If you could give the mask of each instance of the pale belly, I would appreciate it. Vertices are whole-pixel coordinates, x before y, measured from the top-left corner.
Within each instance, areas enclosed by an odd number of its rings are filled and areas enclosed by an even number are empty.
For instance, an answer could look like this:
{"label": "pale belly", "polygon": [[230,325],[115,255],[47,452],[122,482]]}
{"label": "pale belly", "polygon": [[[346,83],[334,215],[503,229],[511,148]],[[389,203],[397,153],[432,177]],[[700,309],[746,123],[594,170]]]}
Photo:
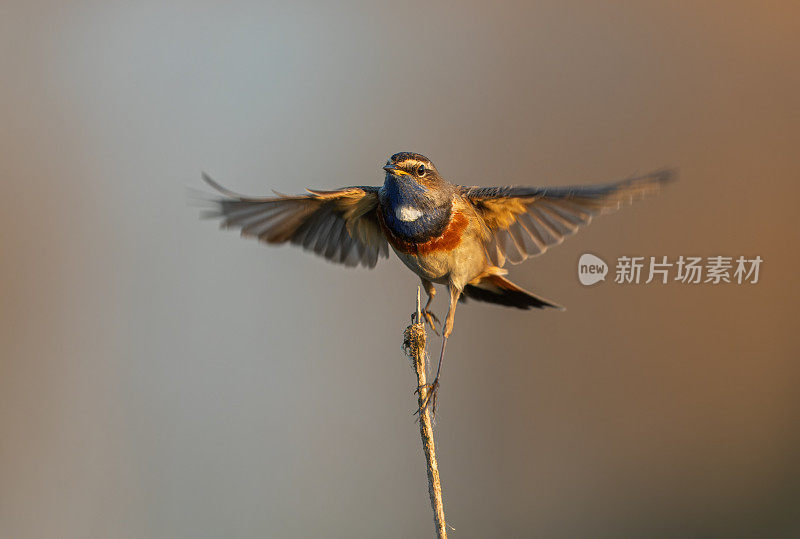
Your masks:
{"label": "pale belly", "polygon": [[461,244],[451,251],[440,251],[418,256],[393,249],[398,257],[409,269],[422,278],[440,284],[447,284],[451,282],[460,288],[483,272],[487,265],[482,245],[478,242],[469,238],[464,238]]}

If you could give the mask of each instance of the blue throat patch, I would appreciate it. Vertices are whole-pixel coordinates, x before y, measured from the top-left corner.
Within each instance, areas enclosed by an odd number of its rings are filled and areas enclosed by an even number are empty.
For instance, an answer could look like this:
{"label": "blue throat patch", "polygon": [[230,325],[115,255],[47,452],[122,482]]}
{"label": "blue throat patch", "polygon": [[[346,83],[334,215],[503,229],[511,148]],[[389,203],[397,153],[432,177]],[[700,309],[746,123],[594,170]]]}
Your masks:
{"label": "blue throat patch", "polygon": [[[387,173],[381,195],[381,200],[384,222],[394,235],[403,240],[419,243],[427,241],[442,234],[450,221],[451,207],[449,203],[443,206],[436,207],[426,193],[427,189],[413,180],[400,178]],[[404,221],[397,217],[397,208],[406,207],[422,212],[420,217],[412,221]]]}

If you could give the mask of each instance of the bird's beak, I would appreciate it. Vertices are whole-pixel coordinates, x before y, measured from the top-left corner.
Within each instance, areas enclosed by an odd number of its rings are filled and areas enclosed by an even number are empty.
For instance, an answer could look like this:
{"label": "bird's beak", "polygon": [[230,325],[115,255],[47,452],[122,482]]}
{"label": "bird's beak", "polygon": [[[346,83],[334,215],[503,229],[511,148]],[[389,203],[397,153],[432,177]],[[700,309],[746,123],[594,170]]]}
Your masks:
{"label": "bird's beak", "polygon": [[397,176],[405,175],[409,174],[403,170],[392,164],[388,164],[384,166],[383,165],[383,169],[388,172]]}

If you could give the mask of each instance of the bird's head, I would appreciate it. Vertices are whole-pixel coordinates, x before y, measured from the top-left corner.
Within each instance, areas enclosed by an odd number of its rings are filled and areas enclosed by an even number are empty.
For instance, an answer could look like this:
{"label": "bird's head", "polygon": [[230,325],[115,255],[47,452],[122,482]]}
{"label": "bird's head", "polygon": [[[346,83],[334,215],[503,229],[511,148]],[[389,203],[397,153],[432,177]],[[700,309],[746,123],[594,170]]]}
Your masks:
{"label": "bird's head", "polygon": [[415,198],[420,197],[426,198],[435,206],[449,201],[452,194],[452,185],[441,177],[433,163],[426,157],[418,153],[406,152],[400,152],[391,156],[383,168],[386,172],[384,185],[387,187],[392,186],[408,193],[416,193]]}
{"label": "bird's head", "polygon": [[426,157],[420,154],[409,152],[402,152],[392,155],[383,168],[387,172],[387,177],[390,175],[414,181],[424,186],[434,186],[437,182],[442,181],[433,163]]}

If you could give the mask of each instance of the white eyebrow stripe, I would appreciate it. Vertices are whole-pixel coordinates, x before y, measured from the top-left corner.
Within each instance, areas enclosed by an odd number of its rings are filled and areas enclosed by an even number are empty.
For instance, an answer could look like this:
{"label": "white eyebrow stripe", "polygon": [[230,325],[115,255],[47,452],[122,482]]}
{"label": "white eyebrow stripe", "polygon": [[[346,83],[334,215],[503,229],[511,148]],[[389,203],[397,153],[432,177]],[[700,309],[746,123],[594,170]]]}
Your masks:
{"label": "white eyebrow stripe", "polygon": [[402,221],[407,222],[415,221],[424,213],[420,210],[411,206],[398,206],[395,211],[396,217]]}

